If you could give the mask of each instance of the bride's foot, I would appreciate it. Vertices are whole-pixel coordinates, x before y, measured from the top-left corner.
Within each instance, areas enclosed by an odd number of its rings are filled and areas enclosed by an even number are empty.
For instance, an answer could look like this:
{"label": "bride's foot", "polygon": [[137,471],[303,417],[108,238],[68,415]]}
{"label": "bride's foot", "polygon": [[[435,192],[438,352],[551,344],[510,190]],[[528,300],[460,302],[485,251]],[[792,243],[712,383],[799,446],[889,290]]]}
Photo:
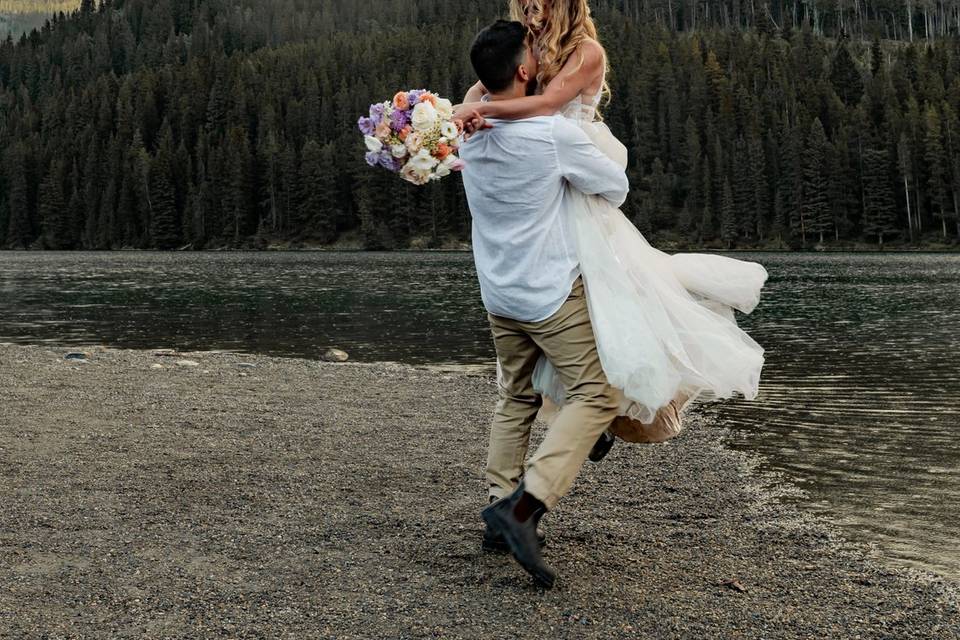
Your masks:
{"label": "bride's foot", "polygon": [[608,431],[603,433],[593,447],[589,455],[589,460],[596,463],[605,458],[611,449],[615,442],[615,436]]}

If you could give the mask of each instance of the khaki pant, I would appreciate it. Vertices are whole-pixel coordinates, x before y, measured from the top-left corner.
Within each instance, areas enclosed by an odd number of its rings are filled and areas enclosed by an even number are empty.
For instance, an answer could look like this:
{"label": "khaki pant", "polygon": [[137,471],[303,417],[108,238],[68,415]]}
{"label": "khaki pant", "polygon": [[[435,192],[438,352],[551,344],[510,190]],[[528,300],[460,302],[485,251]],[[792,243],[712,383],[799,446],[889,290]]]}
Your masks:
{"label": "khaki pant", "polygon": [[[499,498],[511,493],[523,477],[526,490],[550,509],[568,492],[594,444],[617,416],[618,403],[602,369],[598,355],[582,282],[578,278],[569,297],[558,312],[545,321],[533,323],[521,322],[491,315],[489,319],[502,372],[500,398],[491,427],[487,472],[490,495]],[[541,354],[545,354],[556,368],[568,393],[567,403],[550,427],[542,444],[524,468],[531,429],[543,400],[532,388],[532,374]]]}

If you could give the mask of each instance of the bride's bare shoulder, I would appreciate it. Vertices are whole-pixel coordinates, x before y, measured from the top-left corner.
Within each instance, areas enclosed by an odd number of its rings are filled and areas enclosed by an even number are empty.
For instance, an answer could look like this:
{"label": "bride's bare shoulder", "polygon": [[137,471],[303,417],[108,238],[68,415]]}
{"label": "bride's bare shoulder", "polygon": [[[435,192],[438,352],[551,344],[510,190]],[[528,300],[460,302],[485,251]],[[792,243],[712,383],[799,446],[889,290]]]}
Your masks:
{"label": "bride's bare shoulder", "polygon": [[571,56],[578,59],[575,63],[586,76],[591,77],[597,76],[602,77],[606,69],[607,58],[606,53],[602,45],[596,40],[588,38],[581,43],[578,48],[578,56]]}
{"label": "bride's bare shoulder", "polygon": [[591,38],[586,38],[579,46],[580,53],[588,58],[596,60],[604,60],[606,57],[606,53],[604,48],[599,41]]}

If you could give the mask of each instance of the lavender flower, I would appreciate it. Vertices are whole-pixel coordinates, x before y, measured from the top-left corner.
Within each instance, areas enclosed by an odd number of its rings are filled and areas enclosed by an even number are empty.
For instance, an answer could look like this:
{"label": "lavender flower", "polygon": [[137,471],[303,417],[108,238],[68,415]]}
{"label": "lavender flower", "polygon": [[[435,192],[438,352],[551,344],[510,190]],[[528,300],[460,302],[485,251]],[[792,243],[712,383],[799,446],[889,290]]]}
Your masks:
{"label": "lavender flower", "polygon": [[358,126],[360,130],[363,135],[368,136],[373,136],[375,131],[375,126],[372,119],[365,117],[361,117],[358,122]]}
{"label": "lavender flower", "polygon": [[395,110],[392,117],[392,128],[394,132],[398,133],[404,129],[410,122],[410,112],[408,111]]}
{"label": "lavender flower", "polygon": [[365,154],[365,159],[369,166],[376,167],[379,163],[381,154],[374,152],[369,152]]}
{"label": "lavender flower", "polygon": [[394,158],[388,150],[384,150],[380,155],[379,160],[380,166],[392,172],[397,172],[401,169],[398,165],[398,160]]}
{"label": "lavender flower", "polygon": [[408,93],[408,98],[411,109],[418,103],[421,96],[426,93],[426,90],[413,90]]}
{"label": "lavender flower", "polygon": [[375,127],[381,123],[383,119],[384,115],[385,107],[383,103],[377,103],[370,106],[370,118],[374,126]]}

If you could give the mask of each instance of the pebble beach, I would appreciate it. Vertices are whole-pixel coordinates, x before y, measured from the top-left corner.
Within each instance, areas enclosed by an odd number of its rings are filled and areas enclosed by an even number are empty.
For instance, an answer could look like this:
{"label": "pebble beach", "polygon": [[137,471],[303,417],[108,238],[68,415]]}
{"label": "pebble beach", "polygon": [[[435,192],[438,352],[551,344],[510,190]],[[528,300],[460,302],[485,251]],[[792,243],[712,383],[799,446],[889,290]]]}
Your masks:
{"label": "pebble beach", "polygon": [[0,359],[0,638],[960,638],[958,586],[934,574],[885,566],[865,547],[846,542],[828,523],[806,512],[790,479],[765,472],[758,457],[725,448],[726,433],[692,411],[682,437],[661,446],[617,444],[606,461],[585,466],[572,493],[542,521],[548,537],[545,559],[560,573],[556,589],[541,592],[509,556],[481,551],[487,425],[496,399],[495,380],[484,374],[444,372],[402,365],[341,363],[225,353],[2,345]]}

